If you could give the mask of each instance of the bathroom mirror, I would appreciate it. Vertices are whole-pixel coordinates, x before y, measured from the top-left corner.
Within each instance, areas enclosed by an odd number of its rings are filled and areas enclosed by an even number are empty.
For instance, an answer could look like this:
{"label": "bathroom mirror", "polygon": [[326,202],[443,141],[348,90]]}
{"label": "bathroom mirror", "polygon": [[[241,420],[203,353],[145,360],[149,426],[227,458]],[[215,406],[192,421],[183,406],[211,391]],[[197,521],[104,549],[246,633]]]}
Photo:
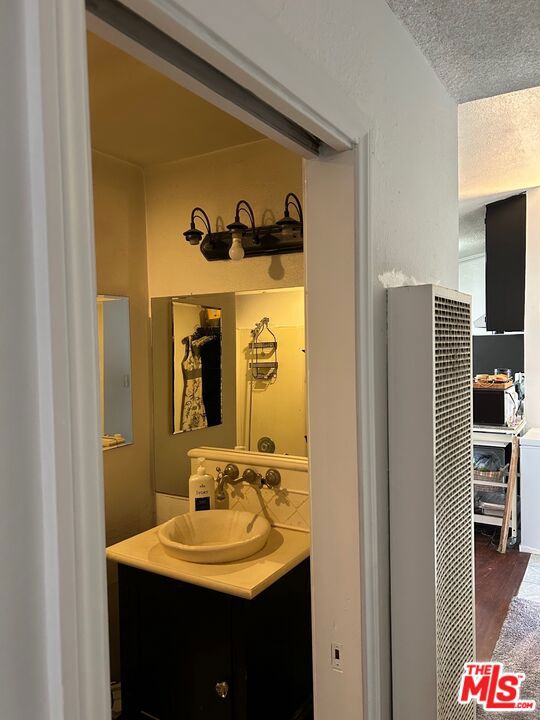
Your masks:
{"label": "bathroom mirror", "polygon": [[186,303],[180,298],[171,298],[172,335],[173,343],[173,381],[172,385],[173,399],[173,433],[183,433],[220,425],[222,421],[222,378],[221,357],[222,353],[221,332],[221,308]]}
{"label": "bathroom mirror", "polygon": [[[190,473],[189,449],[204,446],[246,450],[279,455],[307,457],[304,291],[302,287],[170,297],[151,298],[154,458],[155,485],[158,492],[187,495],[187,479]],[[197,358],[196,339],[208,335],[219,338],[220,342],[213,341],[213,364],[204,368],[205,357]],[[186,407],[186,395],[195,400],[195,410]],[[209,341],[200,347],[201,354],[212,347]],[[201,397],[206,417],[206,425],[200,413]],[[201,380],[201,388],[195,389],[196,380]]]}
{"label": "bathroom mirror", "polygon": [[130,319],[129,299],[125,297],[98,295],[97,301],[98,335],[101,405],[102,429],[102,445],[104,450],[133,443],[132,418]]}

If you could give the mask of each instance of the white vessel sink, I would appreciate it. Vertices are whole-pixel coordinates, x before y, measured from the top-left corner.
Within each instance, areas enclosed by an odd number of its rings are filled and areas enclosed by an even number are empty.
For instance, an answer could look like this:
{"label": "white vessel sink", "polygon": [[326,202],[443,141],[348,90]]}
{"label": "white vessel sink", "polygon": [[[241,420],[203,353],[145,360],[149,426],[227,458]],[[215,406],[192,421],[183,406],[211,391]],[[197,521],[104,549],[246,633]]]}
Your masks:
{"label": "white vessel sink", "polygon": [[229,562],[246,558],[261,550],[267,542],[271,527],[266,518],[252,513],[232,510],[208,510],[188,513],[175,517],[158,528],[158,538],[169,554],[186,561],[205,564]]}

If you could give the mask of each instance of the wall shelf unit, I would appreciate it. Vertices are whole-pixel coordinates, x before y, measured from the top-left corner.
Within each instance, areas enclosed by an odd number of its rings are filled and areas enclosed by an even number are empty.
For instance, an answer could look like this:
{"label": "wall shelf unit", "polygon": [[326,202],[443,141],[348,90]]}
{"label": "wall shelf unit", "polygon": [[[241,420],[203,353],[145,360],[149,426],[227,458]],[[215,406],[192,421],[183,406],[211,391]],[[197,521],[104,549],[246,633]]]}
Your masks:
{"label": "wall shelf unit", "polygon": [[[519,437],[524,433],[527,421],[523,420],[513,428],[473,426],[473,448],[500,448],[504,454],[508,453],[514,437]],[[511,500],[511,504],[509,544],[513,545],[517,542],[519,527],[519,493],[515,492]],[[476,473],[473,478],[473,488],[480,487],[496,487],[506,494],[508,486],[508,466],[504,467],[499,481],[492,479],[480,479]],[[479,513],[475,511],[474,516],[475,523],[490,525],[502,528],[503,520],[504,502],[500,506],[500,516],[494,507],[491,513]]]}

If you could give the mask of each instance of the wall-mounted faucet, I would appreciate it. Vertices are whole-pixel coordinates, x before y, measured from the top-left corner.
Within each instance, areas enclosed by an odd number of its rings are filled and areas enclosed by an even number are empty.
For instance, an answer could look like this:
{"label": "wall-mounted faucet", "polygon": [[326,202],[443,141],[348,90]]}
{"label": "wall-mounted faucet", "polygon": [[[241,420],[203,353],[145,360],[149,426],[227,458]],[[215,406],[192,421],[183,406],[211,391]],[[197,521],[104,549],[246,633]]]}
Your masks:
{"label": "wall-mounted faucet", "polygon": [[280,487],[281,481],[281,474],[277,469],[271,468],[267,470],[264,476],[260,473],[251,468],[246,468],[240,478],[238,466],[230,462],[222,471],[220,467],[216,467],[217,475],[217,485],[215,498],[219,501],[225,500],[227,495],[225,488],[226,484],[236,485],[241,482],[246,482],[251,485],[258,488],[266,486],[272,489]]}

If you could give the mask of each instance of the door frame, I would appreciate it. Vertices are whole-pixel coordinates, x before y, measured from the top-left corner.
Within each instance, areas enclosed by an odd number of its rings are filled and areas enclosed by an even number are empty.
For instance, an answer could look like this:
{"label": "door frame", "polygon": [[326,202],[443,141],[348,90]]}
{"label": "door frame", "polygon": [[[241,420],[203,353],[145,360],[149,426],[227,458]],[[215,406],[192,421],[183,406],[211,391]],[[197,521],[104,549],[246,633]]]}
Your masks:
{"label": "door frame", "polygon": [[[371,162],[374,147],[372,125],[333,80],[315,72],[307,59],[280,31],[272,32],[272,43],[257,42],[269,33],[268,22],[248,0],[234,0],[243,22],[238,23],[227,4],[204,0],[123,0],[125,4],[304,127],[342,156],[305,159],[306,228],[311,240],[306,259],[307,275],[308,333],[321,351],[325,333],[340,327],[343,312],[349,320],[348,365],[352,377],[333,378],[352,425],[344,434],[338,422],[320,422],[320,415],[310,417],[310,446],[318,448],[321,467],[312,467],[314,648],[315,654],[315,705],[319,720],[333,714],[345,720],[363,716],[372,720],[389,720],[389,701],[383,688],[389,685],[388,649],[382,643],[388,623],[381,594],[380,569],[389,563],[377,548],[378,524],[374,426],[375,419],[370,209],[372,181]],[[109,717],[107,620],[102,452],[99,442],[99,405],[90,139],[87,84],[84,0],[25,0],[27,91],[33,193],[27,201],[32,215],[37,313],[42,330],[38,359],[44,516],[43,534],[46,557],[47,638],[50,715],[57,720],[100,720]],[[308,359],[311,413],[324,411],[329,366]],[[328,640],[339,626],[343,635],[334,640],[356,643],[343,674],[330,669]],[[319,203],[309,201],[327,187],[327,203],[339,205],[344,232],[335,247],[329,241],[328,211]],[[349,508],[350,525],[341,532],[321,520],[327,512],[339,519],[341,509]],[[336,567],[345,592],[338,596],[320,580],[335,576]],[[347,185],[345,194],[326,182],[336,171]],[[336,547],[336,536],[349,550],[337,560],[325,548]],[[338,493],[327,473],[343,473]]]}

